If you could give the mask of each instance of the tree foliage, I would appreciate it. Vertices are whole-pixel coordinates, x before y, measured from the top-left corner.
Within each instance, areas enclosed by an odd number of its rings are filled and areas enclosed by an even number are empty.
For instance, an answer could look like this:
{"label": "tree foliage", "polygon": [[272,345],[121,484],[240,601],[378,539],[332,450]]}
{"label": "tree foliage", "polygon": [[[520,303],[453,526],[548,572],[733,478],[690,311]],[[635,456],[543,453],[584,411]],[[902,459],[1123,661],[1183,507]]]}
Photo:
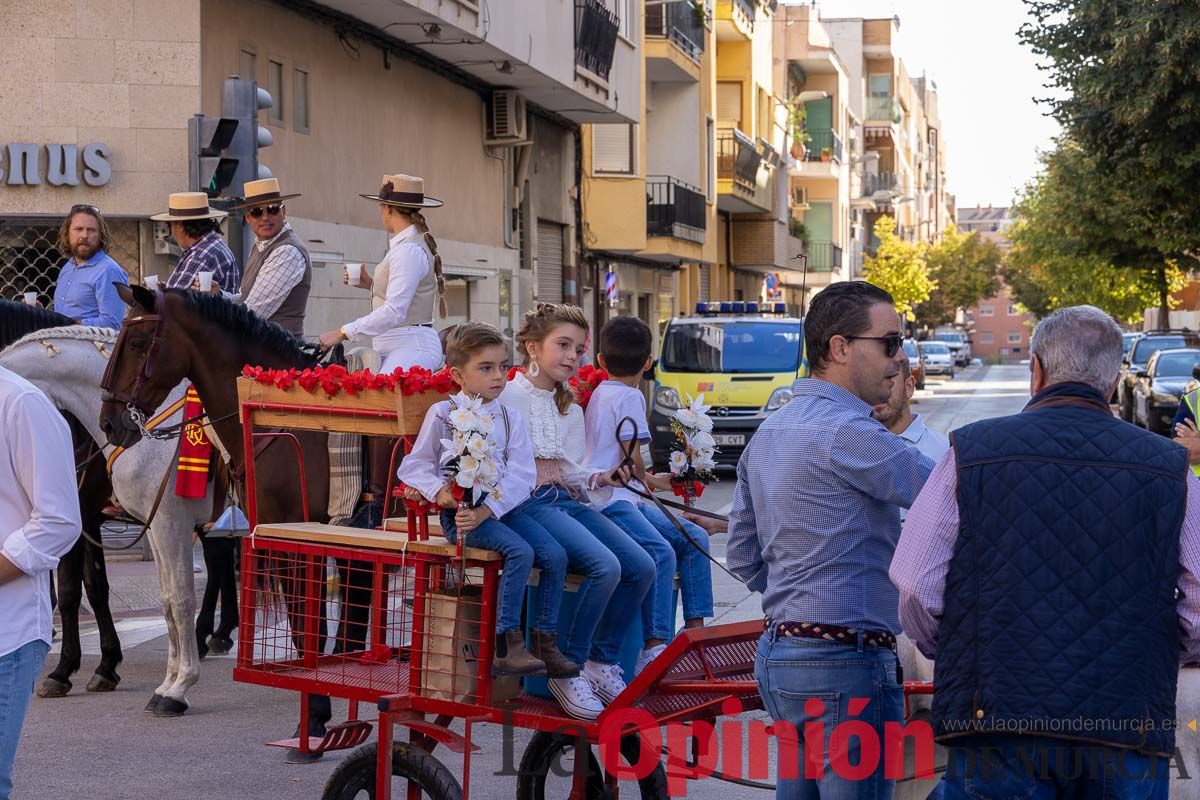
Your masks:
{"label": "tree foliage", "polygon": [[971,306],[983,299],[997,295],[1000,288],[999,271],[1003,258],[1003,252],[997,244],[982,237],[978,232],[964,233],[950,226],[940,241],[928,247],[925,254],[929,275],[938,288],[916,309],[916,316],[922,324],[930,327],[953,322],[957,311]]}
{"label": "tree foliage", "polygon": [[919,245],[902,239],[896,234],[894,219],[882,215],[875,223],[874,234],[879,243],[874,257],[868,256],[864,262],[866,280],[889,292],[893,297],[897,311],[909,319],[916,305],[928,300],[937,283],[930,278],[925,259],[924,249]]}

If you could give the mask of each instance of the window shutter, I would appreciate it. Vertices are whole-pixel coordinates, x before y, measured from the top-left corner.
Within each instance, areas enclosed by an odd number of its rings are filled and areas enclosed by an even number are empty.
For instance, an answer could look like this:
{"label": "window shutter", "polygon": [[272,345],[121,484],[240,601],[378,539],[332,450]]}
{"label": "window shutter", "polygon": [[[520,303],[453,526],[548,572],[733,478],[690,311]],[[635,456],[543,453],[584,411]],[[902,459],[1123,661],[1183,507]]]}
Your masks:
{"label": "window shutter", "polygon": [[563,245],[563,226],[555,223],[538,220],[537,253],[538,260],[536,273],[537,291],[537,300],[541,302],[562,303]]}
{"label": "window shutter", "polygon": [[631,126],[626,124],[597,124],[592,126],[593,148],[593,171],[629,174],[634,172],[632,164],[633,160]]}
{"label": "window shutter", "polygon": [[732,125],[741,129],[742,94],[742,84],[738,82],[717,82],[717,113],[719,124],[723,125]]}

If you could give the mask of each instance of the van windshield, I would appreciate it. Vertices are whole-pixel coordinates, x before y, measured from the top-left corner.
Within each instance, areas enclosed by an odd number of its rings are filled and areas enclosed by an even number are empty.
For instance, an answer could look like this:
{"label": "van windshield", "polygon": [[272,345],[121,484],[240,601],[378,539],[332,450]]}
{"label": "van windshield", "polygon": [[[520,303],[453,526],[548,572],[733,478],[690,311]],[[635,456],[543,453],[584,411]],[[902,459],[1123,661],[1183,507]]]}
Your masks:
{"label": "van windshield", "polygon": [[669,325],[662,349],[660,364],[664,370],[676,372],[773,373],[798,371],[802,345],[801,324],[751,321],[715,321],[709,322],[673,323]]}

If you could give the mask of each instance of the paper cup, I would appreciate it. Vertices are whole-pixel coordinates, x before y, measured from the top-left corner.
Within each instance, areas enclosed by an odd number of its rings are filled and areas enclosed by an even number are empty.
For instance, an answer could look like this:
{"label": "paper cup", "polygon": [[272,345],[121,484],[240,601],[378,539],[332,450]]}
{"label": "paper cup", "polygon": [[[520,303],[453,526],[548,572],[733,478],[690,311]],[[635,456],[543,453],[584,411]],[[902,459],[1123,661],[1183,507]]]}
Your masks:
{"label": "paper cup", "polygon": [[358,286],[361,280],[363,264],[359,263],[347,263],[345,268],[348,278],[349,285],[354,286]]}
{"label": "paper cup", "polygon": [[200,291],[205,292],[210,292],[212,287],[213,271],[201,271],[196,274],[199,282]]}
{"label": "paper cup", "polygon": [[144,287],[154,292],[158,287],[159,279],[157,275],[148,275],[144,277]]}
{"label": "paper cup", "polygon": [[23,293],[23,300],[26,305],[35,306],[37,305],[37,291],[28,291]]}

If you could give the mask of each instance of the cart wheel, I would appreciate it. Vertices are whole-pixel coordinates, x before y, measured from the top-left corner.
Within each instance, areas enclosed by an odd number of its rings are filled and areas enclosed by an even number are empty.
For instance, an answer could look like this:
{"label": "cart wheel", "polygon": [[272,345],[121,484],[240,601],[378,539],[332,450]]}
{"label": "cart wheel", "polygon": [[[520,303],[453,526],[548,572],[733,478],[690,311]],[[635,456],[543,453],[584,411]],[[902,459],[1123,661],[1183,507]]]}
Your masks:
{"label": "cart wheel", "polygon": [[[435,800],[461,800],[462,792],[460,784],[448,768],[429,753],[406,743],[396,742],[392,748],[392,774],[420,787],[425,797]],[[325,786],[321,800],[372,800],[376,795],[377,743],[373,742],[356,749],[333,771]],[[393,793],[393,797],[402,797],[397,793]]]}
{"label": "cart wheel", "polygon": [[[553,764],[556,770],[549,796],[570,795],[571,776],[557,777],[564,771],[569,773],[570,767],[564,769],[560,764],[561,757],[574,755],[575,739],[569,735],[538,732],[531,739],[523,755],[518,777],[517,800],[547,800],[547,779]],[[649,775],[638,781],[642,800],[668,800],[666,775],[660,763]],[[604,776],[590,747],[588,753],[589,761],[586,788],[586,800],[607,800],[611,796],[604,782]],[[621,743],[622,756],[627,763],[636,763],[640,752],[641,740],[639,736],[625,736]]]}

